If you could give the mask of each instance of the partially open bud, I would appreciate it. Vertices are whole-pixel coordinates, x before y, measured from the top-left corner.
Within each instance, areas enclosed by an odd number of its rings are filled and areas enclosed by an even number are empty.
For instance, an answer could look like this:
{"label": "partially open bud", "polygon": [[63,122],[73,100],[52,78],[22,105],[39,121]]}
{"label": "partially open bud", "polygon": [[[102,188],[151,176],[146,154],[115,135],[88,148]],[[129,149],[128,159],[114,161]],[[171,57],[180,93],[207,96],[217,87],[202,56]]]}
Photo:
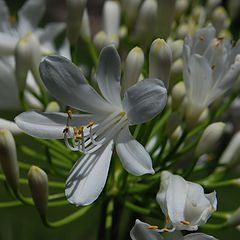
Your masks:
{"label": "partially open bud", "polygon": [[240,131],[236,132],[238,133],[235,133],[225,150],[221,156],[219,162],[221,164],[232,164],[240,160]]}
{"label": "partially open bud", "polygon": [[229,218],[227,222],[227,225],[231,227],[235,227],[239,225],[240,225],[240,206]]}
{"label": "partially open bud", "polygon": [[208,153],[213,150],[214,146],[215,148],[216,146],[223,134],[224,133],[225,125],[223,122],[215,122],[217,123],[210,124],[204,131],[196,148],[196,154],[198,157],[202,155],[203,154]]}
{"label": "partially open bud", "polygon": [[6,179],[8,183],[15,193],[16,192],[17,192],[18,187],[19,175],[19,170],[18,166],[16,148],[14,139],[10,131],[6,129],[0,129],[0,160],[2,168],[3,171],[6,177]]}
{"label": "partially open bud", "polygon": [[124,94],[124,92],[131,86],[135,84],[138,80],[142,70],[144,62],[144,54],[141,48],[137,47],[134,47],[129,53],[126,59],[124,66],[124,71],[122,79],[122,87],[121,92],[123,96]]}
{"label": "partially open bud", "polygon": [[67,5],[67,34],[70,44],[72,45],[76,44],[77,41],[80,33],[82,21],[84,10],[86,6],[86,0],[68,0],[66,1]]}
{"label": "partially open bud", "polygon": [[151,46],[149,56],[149,77],[152,78],[158,78],[163,81],[164,84],[166,88],[168,88],[169,82],[169,78],[171,69],[172,59],[172,53],[171,49],[166,42],[162,39],[157,38],[159,39],[154,40]]}
{"label": "partially open bud", "polygon": [[31,62],[30,53],[31,55],[30,49],[30,45],[27,39],[21,38],[18,42],[15,49],[15,74],[18,87],[19,91],[22,92],[25,90],[27,75],[31,67]]}
{"label": "partially open bud", "polygon": [[46,214],[48,199],[48,177],[46,173],[43,170],[36,166],[32,166],[29,171],[28,174],[28,181],[29,185],[32,195],[33,200],[38,211],[40,215],[40,216],[44,216]]}
{"label": "partially open bud", "polygon": [[45,110],[45,112],[59,112],[60,111],[60,107],[58,103],[55,101],[50,101]]}
{"label": "partially open bud", "polygon": [[184,98],[186,94],[186,90],[184,84],[184,83],[185,82],[181,81],[174,85],[174,87],[172,89],[172,106],[173,110],[176,110],[181,104],[184,99]]}
{"label": "partially open bud", "polygon": [[158,26],[157,32],[158,36],[159,36],[162,38],[167,39],[171,31],[171,26],[174,18],[175,8],[175,4],[176,0],[158,0],[158,15],[157,13],[158,19],[157,23],[158,21],[157,28]]}

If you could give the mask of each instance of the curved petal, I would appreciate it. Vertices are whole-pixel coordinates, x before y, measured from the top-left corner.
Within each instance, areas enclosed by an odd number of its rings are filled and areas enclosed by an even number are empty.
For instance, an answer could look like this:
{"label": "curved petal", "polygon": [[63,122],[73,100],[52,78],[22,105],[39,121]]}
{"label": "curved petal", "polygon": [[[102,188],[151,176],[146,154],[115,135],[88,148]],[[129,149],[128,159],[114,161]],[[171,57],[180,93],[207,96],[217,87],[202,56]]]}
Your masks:
{"label": "curved petal", "polygon": [[184,235],[184,240],[217,240],[216,238],[209,235],[207,235],[203,233],[191,233],[193,234],[189,234],[185,236]]}
{"label": "curved petal", "polygon": [[118,134],[116,141],[116,149],[119,157],[122,163],[124,168],[130,173],[136,176],[142,175],[145,174],[154,174],[154,171],[152,167],[152,161],[149,155],[143,146],[133,138],[127,126]]}
{"label": "curved petal", "polygon": [[113,141],[110,141],[106,147],[103,147],[94,153],[90,154],[83,155],[76,163],[72,169],[70,173],[66,182],[66,186],[65,193],[67,198],[69,202],[78,206],[80,205],[85,206],[90,204],[97,199],[103,188],[106,182],[107,177],[111,159],[113,148]]}
{"label": "curved petal", "polygon": [[144,79],[127,89],[124,95],[123,103],[123,109],[127,114],[130,125],[140,124],[144,122],[148,121],[154,118],[158,114],[162,111],[166,104],[167,100],[167,91],[162,81],[158,79]]}
{"label": "curved petal", "polygon": [[13,134],[17,134],[22,133],[22,131],[14,122],[1,118],[0,119],[0,129],[7,129]]}
{"label": "curved petal", "polygon": [[57,99],[65,104],[77,109],[87,112],[92,113],[96,113],[100,114],[107,113],[112,111],[112,106],[101,97],[87,82],[84,76],[81,72],[78,67],[74,65],[71,61],[61,56],[51,55],[46,58],[40,65],[40,74],[43,81],[45,85],[52,95]]}
{"label": "curved petal", "polygon": [[10,26],[10,18],[8,8],[5,2],[6,1],[0,0],[0,31],[3,32],[8,33],[11,27]]}
{"label": "curved petal", "polygon": [[37,26],[43,16],[44,12],[45,14],[46,5],[45,0],[27,0],[22,7],[18,12],[18,23],[19,31],[24,33],[23,34],[23,35],[28,32],[30,32],[34,30]]}
{"label": "curved petal", "polygon": [[0,32],[0,56],[2,56],[13,55],[15,50],[15,49],[18,39],[12,36],[11,36],[8,34]]}
{"label": "curved petal", "polygon": [[[24,112],[19,115],[14,119],[18,127],[28,134],[32,136],[47,139],[61,139],[64,137],[63,130],[66,125],[68,115],[65,113],[41,112],[37,112],[32,111],[28,112]],[[81,125],[85,125],[92,121],[97,121],[97,118],[95,116],[87,114],[73,114],[72,118],[69,122],[69,126],[76,126],[78,129]]]}
{"label": "curved petal", "polygon": [[113,45],[109,45],[111,46],[104,47],[101,52],[99,58],[96,74],[97,81],[101,92],[105,99],[109,101],[111,103],[121,108],[120,87],[121,65],[121,63],[120,58],[116,49]]}
{"label": "curved petal", "polygon": [[134,226],[131,231],[130,234],[132,240],[164,240],[164,239],[158,232],[153,229],[149,229],[149,227],[150,225],[140,221],[140,220],[137,219]]}

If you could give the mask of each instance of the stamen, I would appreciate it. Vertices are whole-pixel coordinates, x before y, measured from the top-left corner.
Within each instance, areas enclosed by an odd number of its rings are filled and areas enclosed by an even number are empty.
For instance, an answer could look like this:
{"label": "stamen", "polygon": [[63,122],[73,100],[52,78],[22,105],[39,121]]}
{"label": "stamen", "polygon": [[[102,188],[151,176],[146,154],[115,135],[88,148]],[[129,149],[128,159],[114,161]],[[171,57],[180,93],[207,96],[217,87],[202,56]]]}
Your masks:
{"label": "stamen", "polygon": [[224,39],[225,38],[220,36],[216,38],[218,39],[216,40],[220,40],[220,41]]}
{"label": "stamen", "polygon": [[93,124],[95,123],[91,122],[85,127],[90,128],[92,125],[93,127]]}
{"label": "stamen", "polygon": [[202,36],[200,36],[200,40],[204,40],[206,39]]}
{"label": "stamen", "polygon": [[168,223],[170,219],[169,214],[166,219],[166,223]]}
{"label": "stamen", "polygon": [[212,64],[211,68],[212,68],[213,71],[216,66],[216,64]]}
{"label": "stamen", "polygon": [[159,232],[173,232],[177,229],[173,228],[171,229],[165,228],[161,229],[156,230]]}
{"label": "stamen", "polygon": [[79,136],[83,131],[84,127],[83,125],[79,128],[78,132]]}
{"label": "stamen", "polygon": [[68,110],[68,116],[71,120],[72,118],[72,111],[70,110]]}
{"label": "stamen", "polygon": [[184,221],[179,221],[183,224],[186,225],[190,225],[190,222],[186,221],[182,220]]}
{"label": "stamen", "polygon": [[151,229],[158,229],[158,226],[152,225],[147,228]]}
{"label": "stamen", "polygon": [[74,125],[73,130],[74,130],[74,134],[76,137],[78,132],[76,127]]}
{"label": "stamen", "polygon": [[63,133],[68,133],[69,131],[69,127],[67,126],[63,129]]}

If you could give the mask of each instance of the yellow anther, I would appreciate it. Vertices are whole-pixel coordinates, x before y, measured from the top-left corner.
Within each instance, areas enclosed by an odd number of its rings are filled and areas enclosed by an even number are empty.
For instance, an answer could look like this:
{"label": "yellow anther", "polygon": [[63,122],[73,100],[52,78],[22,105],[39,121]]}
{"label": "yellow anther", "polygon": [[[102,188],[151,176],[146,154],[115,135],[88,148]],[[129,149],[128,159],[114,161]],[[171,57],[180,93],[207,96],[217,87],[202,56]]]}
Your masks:
{"label": "yellow anther", "polygon": [[16,17],[12,15],[11,14],[9,21],[10,19],[10,23],[15,23],[16,21]]}
{"label": "yellow anther", "polygon": [[220,42],[221,41],[217,40],[212,43],[212,47],[214,47],[214,48],[218,46],[220,43]]}
{"label": "yellow anther", "polygon": [[76,134],[76,139],[82,139],[82,137],[80,135]]}
{"label": "yellow anther", "polygon": [[161,229],[165,232],[169,232],[170,231],[166,228]]}
{"label": "yellow anther", "polygon": [[158,229],[158,226],[150,225],[152,226],[147,227],[150,229]]}
{"label": "yellow anther", "polygon": [[69,131],[69,127],[67,126],[63,129],[63,133],[68,133]]}
{"label": "yellow anther", "polygon": [[78,131],[78,134],[81,134],[83,132],[84,126],[81,126]]}
{"label": "yellow anther", "polygon": [[89,128],[95,123],[91,122],[85,127]]}
{"label": "yellow anther", "polygon": [[224,37],[217,37],[217,40],[221,40],[220,41],[224,39]]}
{"label": "yellow anther", "polygon": [[190,225],[190,222],[186,221],[182,220],[184,221],[179,221],[183,224],[186,225]]}
{"label": "yellow anther", "polygon": [[166,219],[166,223],[168,223],[170,219],[169,214]]}
{"label": "yellow anther", "polygon": [[76,136],[78,132],[76,127],[74,126],[73,128],[74,132],[75,137]]}
{"label": "yellow anther", "polygon": [[71,120],[72,118],[72,111],[70,110],[68,110],[68,116]]}
{"label": "yellow anther", "polygon": [[200,36],[200,40],[204,40],[206,39],[202,36]]}
{"label": "yellow anther", "polygon": [[216,64],[212,64],[211,68],[212,68],[213,71],[216,66]]}

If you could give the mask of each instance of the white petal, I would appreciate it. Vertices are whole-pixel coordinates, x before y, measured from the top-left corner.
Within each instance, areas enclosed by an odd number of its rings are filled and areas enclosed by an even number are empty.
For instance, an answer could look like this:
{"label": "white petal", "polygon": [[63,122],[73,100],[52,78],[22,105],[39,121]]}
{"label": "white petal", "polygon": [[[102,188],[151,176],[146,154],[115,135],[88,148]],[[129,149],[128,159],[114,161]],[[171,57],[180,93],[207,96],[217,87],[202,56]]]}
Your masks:
{"label": "white petal", "polygon": [[154,171],[152,167],[152,161],[149,155],[143,146],[133,138],[127,126],[126,128],[122,129],[117,137],[116,142],[116,149],[119,157],[122,163],[124,168],[130,173],[136,176],[142,175],[145,174],[154,174]]}
{"label": "white petal", "polygon": [[148,121],[154,118],[158,114],[162,111],[166,104],[167,98],[167,91],[163,84],[161,80],[157,79],[145,79],[127,89],[124,95],[123,103],[123,109],[127,114],[130,125],[140,124],[144,122]]}
{"label": "white petal", "polygon": [[120,58],[115,47],[113,45],[109,45],[111,46],[104,47],[101,52],[99,58],[99,60],[96,73],[96,77],[98,82],[99,88],[102,94],[105,98],[107,100],[111,103],[117,106],[121,107],[120,88],[121,65]]}
{"label": "white petal", "polygon": [[18,39],[5,33],[0,32],[0,56],[3,56],[10,55],[14,54],[14,52]]}
{"label": "white petal", "polygon": [[[19,128],[28,134],[32,136],[47,139],[61,139],[64,137],[63,130],[66,125],[68,115],[66,113],[62,113],[38,112],[31,111],[29,112],[24,112],[19,115],[14,119]],[[72,118],[69,122],[69,126],[76,126],[78,129],[81,125],[85,125],[92,121],[97,121],[97,118],[92,115],[86,114],[73,114]]]}
{"label": "white petal", "polygon": [[1,32],[5,32],[5,33],[9,32],[10,28],[10,18],[8,9],[7,5],[6,5],[4,0],[0,0],[0,30]]}
{"label": "white petal", "polygon": [[211,236],[207,235],[203,233],[191,233],[193,234],[189,234],[185,236],[184,235],[184,240],[217,240],[217,239]]}
{"label": "white petal", "polygon": [[22,7],[18,12],[18,23],[19,31],[21,32],[25,32],[22,34],[33,31],[37,26],[39,22],[43,16],[44,13],[46,8],[45,0],[27,0]]}
{"label": "white petal", "polygon": [[134,226],[131,231],[130,234],[132,240],[163,240],[163,238],[158,232],[153,229],[150,229],[148,228],[150,225],[140,221],[140,220],[137,219]]}
{"label": "white petal", "polygon": [[67,198],[69,202],[78,206],[80,205],[84,206],[90,204],[97,199],[99,195],[102,191],[106,182],[107,177],[111,159],[113,148],[113,141],[110,141],[107,146],[102,148],[94,153],[90,154],[84,155],[79,159],[72,169],[66,182],[66,186],[65,193]]}
{"label": "white petal", "polygon": [[22,133],[22,131],[14,122],[1,118],[0,119],[0,129],[7,129],[13,134],[17,134]]}
{"label": "white petal", "polygon": [[55,55],[51,55],[46,58],[40,65],[40,74],[43,81],[45,85],[52,95],[57,99],[65,104],[80,110],[91,113],[97,113],[101,114],[111,112],[113,107],[103,99],[87,82],[84,76],[79,69],[69,60],[63,57]]}

